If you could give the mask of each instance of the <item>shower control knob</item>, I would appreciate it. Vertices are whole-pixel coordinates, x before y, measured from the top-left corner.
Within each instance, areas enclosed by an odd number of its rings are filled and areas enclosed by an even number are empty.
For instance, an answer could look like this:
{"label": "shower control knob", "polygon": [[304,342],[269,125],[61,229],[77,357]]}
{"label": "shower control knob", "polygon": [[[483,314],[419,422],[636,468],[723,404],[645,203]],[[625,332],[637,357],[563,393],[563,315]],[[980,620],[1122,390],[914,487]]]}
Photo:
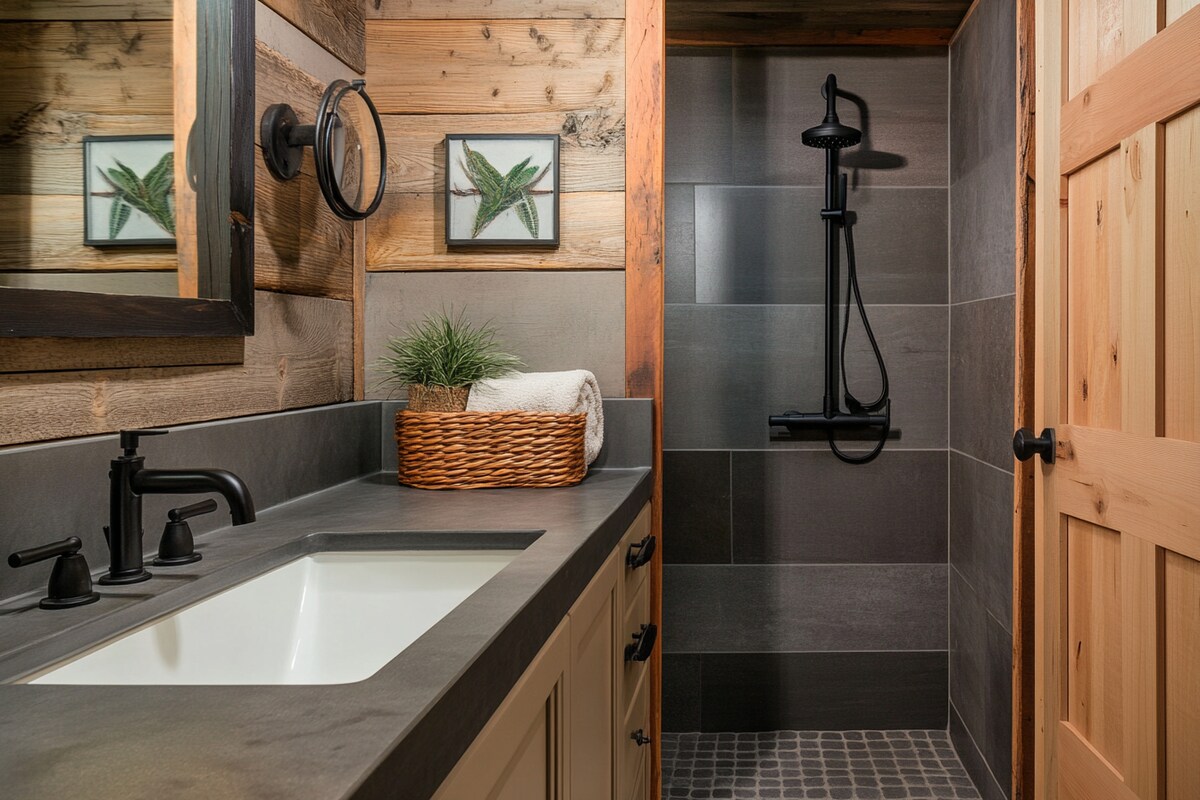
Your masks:
{"label": "shower control knob", "polygon": [[1017,459],[1023,461],[1029,460],[1035,454],[1039,455],[1044,463],[1051,464],[1055,463],[1055,448],[1056,444],[1054,430],[1050,428],[1044,428],[1040,436],[1034,436],[1032,429],[1026,428],[1021,428],[1016,431],[1013,440],[1013,450]]}

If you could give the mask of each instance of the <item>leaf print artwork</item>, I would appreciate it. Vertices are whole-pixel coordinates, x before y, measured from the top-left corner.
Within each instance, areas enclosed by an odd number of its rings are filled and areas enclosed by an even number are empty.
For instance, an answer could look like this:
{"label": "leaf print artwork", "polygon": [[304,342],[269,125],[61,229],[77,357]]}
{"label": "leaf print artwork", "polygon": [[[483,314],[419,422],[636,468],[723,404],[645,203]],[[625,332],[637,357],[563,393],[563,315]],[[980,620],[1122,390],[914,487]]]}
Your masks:
{"label": "leaf print artwork", "polygon": [[483,154],[471,148],[464,140],[462,146],[464,157],[460,163],[473,188],[473,193],[455,189],[458,194],[478,194],[480,201],[472,224],[471,238],[475,239],[494,221],[511,208],[532,238],[537,239],[539,227],[538,216],[533,198],[537,185],[550,169],[550,164],[540,167],[531,164],[532,155],[511,168],[503,177]]}
{"label": "leaf print artwork", "polygon": [[101,178],[111,187],[115,195],[110,215],[109,238],[115,239],[130,217],[131,209],[138,210],[155,222],[162,230],[171,235],[175,235],[175,224],[172,193],[174,181],[174,166],[173,153],[167,152],[144,177],[139,177],[136,172],[118,160],[115,167],[99,170]]}

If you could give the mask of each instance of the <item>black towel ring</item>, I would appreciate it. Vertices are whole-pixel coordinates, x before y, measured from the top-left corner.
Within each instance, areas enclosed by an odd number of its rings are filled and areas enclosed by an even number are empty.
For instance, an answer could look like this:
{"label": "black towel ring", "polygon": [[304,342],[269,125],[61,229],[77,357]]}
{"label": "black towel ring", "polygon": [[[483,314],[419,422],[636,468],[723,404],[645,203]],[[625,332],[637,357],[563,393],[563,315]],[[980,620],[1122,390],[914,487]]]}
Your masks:
{"label": "black towel ring", "polygon": [[[365,89],[365,80],[348,81],[337,79],[327,87],[320,101],[315,125],[300,125],[294,110],[287,104],[273,104],[265,111],[261,121],[260,134],[264,161],[272,175],[280,180],[291,180],[300,173],[304,147],[313,146],[318,181],[322,194],[335,214],[345,220],[364,220],[378,209],[385,193],[387,160],[385,139],[380,116]],[[334,149],[336,135],[344,126],[339,111],[342,100],[351,92],[357,93],[370,113],[379,147],[379,179],[374,197],[366,208],[360,208],[343,196],[338,173],[339,164]]]}

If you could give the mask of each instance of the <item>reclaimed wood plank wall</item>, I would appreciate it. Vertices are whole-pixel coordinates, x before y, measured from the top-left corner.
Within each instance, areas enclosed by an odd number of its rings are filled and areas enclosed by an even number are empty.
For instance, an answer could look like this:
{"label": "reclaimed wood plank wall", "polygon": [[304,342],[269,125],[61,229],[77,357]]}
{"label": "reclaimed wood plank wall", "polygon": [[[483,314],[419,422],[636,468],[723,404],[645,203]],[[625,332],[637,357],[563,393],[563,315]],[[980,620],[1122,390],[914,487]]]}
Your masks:
{"label": "reclaimed wood plank wall", "polygon": [[[336,219],[321,198],[309,156],[300,178],[286,184],[273,180],[256,157],[256,335],[244,340],[120,340],[8,339],[0,350],[0,445],[110,432],[120,428],[176,424],[346,401],[354,397],[354,226]],[[259,112],[272,102],[291,102],[303,120],[312,118],[321,91],[331,76],[352,77],[363,62],[352,54],[361,51],[362,9],[357,0],[325,0],[320,4],[273,1],[258,5],[257,98]],[[52,14],[55,5],[38,0],[22,0],[32,19]],[[129,4],[144,15],[165,4],[133,0]],[[111,3],[96,2],[97,9],[111,8]]]}
{"label": "reclaimed wood plank wall", "polygon": [[[450,4],[429,0],[367,0],[366,53],[368,88],[384,119],[388,143],[388,192],[379,212],[367,222],[366,270],[373,272],[447,270],[623,270],[625,263],[625,3],[621,0],[578,2],[571,0],[464,0]],[[561,135],[561,245],[555,249],[490,249],[448,250],[444,242],[444,173],[443,140],[446,133],[557,133]]]}
{"label": "reclaimed wood plank wall", "polygon": [[[18,271],[6,280],[10,285],[39,286],[48,272],[104,273],[88,280],[99,290],[119,290],[122,273],[152,271],[174,273],[176,260],[173,247],[102,249],[84,246],[82,138],[86,135],[171,134],[173,91],[171,72],[161,67],[172,62],[172,3],[107,3],[103,11],[87,0],[79,4],[49,4],[27,0],[0,22],[0,35],[7,44],[0,51],[0,68],[7,84],[0,98],[0,261],[0,269]],[[154,285],[169,290],[174,284],[174,275],[161,275]]]}

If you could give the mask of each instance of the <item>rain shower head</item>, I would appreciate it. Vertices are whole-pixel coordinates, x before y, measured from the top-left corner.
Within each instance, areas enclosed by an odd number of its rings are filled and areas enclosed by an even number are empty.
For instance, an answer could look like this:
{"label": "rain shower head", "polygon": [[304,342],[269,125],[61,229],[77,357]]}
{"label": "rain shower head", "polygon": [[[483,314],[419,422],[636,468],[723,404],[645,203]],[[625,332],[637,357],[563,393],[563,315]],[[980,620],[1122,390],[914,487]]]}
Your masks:
{"label": "rain shower head", "polygon": [[841,149],[859,144],[863,134],[857,129],[841,124],[835,109],[837,93],[836,77],[830,73],[821,90],[827,101],[827,113],[822,123],[802,132],[802,143],[807,146],[822,149]]}

